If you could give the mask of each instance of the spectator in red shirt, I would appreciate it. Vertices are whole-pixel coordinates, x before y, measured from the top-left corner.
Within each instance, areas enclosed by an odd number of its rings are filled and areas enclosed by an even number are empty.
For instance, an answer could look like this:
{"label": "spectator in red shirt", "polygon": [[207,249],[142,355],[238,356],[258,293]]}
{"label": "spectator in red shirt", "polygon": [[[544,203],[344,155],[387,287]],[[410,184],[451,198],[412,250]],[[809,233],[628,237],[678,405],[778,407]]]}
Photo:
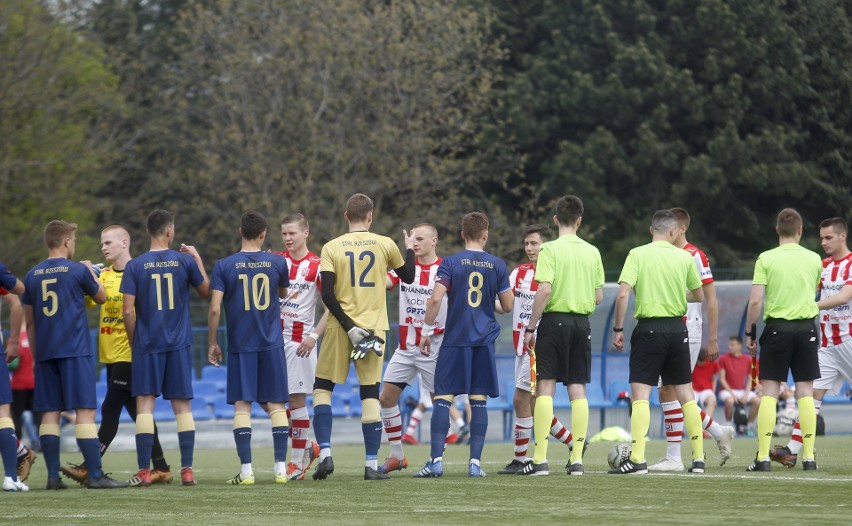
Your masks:
{"label": "spectator in red shirt", "polygon": [[733,411],[735,403],[749,406],[748,425],[750,430],[754,428],[754,422],[757,416],[760,403],[760,397],[750,389],[752,378],[751,370],[752,364],[750,355],[743,355],[743,342],[739,336],[731,336],[729,340],[729,352],[719,357],[719,383],[721,387],[719,398],[725,406],[725,415],[728,425],[732,425]]}
{"label": "spectator in red shirt", "polygon": [[[34,362],[30,349],[25,327],[20,334],[18,364],[12,373],[11,384],[13,399],[11,406],[11,412],[16,434],[20,440],[23,436],[22,431],[23,415],[25,411],[30,411],[36,421],[34,425],[38,425],[38,415],[33,411],[34,381]],[[28,433],[33,449],[39,450],[39,441],[38,434],[28,427]]]}
{"label": "spectator in red shirt", "polygon": [[717,401],[715,393],[718,381],[719,365],[719,361],[707,361],[706,351],[703,347],[699,352],[696,364],[692,373],[692,382],[696,400],[704,409],[705,413],[711,417],[716,409]]}

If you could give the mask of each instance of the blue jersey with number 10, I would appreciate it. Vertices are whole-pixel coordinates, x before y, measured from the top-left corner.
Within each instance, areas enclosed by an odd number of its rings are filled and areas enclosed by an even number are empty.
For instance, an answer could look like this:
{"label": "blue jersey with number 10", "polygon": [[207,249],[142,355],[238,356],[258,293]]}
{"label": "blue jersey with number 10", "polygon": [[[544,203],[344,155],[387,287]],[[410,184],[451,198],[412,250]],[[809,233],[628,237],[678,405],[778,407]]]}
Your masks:
{"label": "blue jersey with number 10", "polygon": [[282,256],[265,252],[240,252],[216,262],[211,279],[211,289],[223,292],[223,301],[226,316],[229,353],[250,352],[257,352],[275,349],[283,349],[284,344],[280,320],[279,287],[285,288],[289,286],[289,274],[286,261]]}
{"label": "blue jersey with number 10", "polygon": [[168,249],[148,252],[132,260],[127,264],[120,288],[121,293],[135,295],[136,324],[132,352],[151,353],[164,352],[189,347],[192,342],[192,338],[189,305],[189,288],[201,285],[204,279],[195,260],[191,256]]}
{"label": "blue jersey with number 10", "polygon": [[40,362],[51,359],[87,356],[92,355],[85,301],[85,295],[94,296],[99,291],[99,284],[86,266],[80,263],[63,258],[50,258],[36,265],[27,275],[24,282],[26,289],[22,297],[22,303],[32,307],[36,330],[35,358]]}
{"label": "blue jersey with number 10", "polygon": [[442,346],[483,346],[493,343],[499,335],[500,327],[495,318],[495,299],[497,295],[510,289],[507,268],[503,260],[487,252],[481,251],[463,250],[443,259],[438,268],[436,282],[446,286],[448,293],[447,321]]}

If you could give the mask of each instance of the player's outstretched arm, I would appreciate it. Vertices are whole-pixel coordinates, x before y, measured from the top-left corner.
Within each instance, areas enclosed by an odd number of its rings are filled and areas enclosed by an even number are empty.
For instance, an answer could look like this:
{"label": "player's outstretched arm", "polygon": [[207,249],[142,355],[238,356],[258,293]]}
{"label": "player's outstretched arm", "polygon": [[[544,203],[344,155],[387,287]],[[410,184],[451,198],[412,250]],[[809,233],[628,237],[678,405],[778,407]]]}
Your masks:
{"label": "player's outstretched arm", "polygon": [[206,299],[210,297],[210,281],[205,269],[203,262],[196,248],[193,246],[181,244],[179,252],[189,254],[195,261],[203,278],[203,280],[201,284],[195,287],[198,294],[201,298]]}
{"label": "player's outstretched arm", "polygon": [[[747,312],[746,327],[750,327],[756,323],[761,310],[765,294],[765,285],[753,284],[750,295]],[[757,345],[756,338],[756,334],[748,334],[747,347],[753,357],[756,356],[756,351]]]}
{"label": "player's outstretched arm", "polygon": [[18,357],[19,347],[20,328],[23,321],[23,309],[20,299],[17,295],[7,294],[2,297],[3,301],[9,306],[10,312],[9,320],[11,328],[9,337],[6,340],[6,347],[5,349],[6,363],[9,363],[17,357]]}
{"label": "player's outstretched arm", "polygon": [[852,285],[846,285],[843,286],[838,293],[830,297],[821,300],[817,302],[817,307],[821,310],[829,310],[841,305],[847,304],[852,298]]}
{"label": "player's outstretched arm", "polygon": [[135,308],[135,300],[136,296],[132,294],[124,293],[122,303],[122,313],[125,329],[129,344],[132,348],[134,340],[136,319]]}
{"label": "player's outstretched arm", "polygon": [[406,249],[405,254],[405,262],[403,266],[395,269],[393,269],[402,282],[409,284],[413,282],[415,275],[415,265],[416,257],[413,249],[414,243],[414,239],[413,232],[410,233],[403,229],[404,240]]}
{"label": "player's outstretched arm", "polygon": [[321,295],[322,300],[325,306],[328,310],[338,321],[347,333],[356,326],[351,318],[344,312],[338,300],[335,295],[334,290],[336,282],[336,276],[334,272],[328,271],[321,271],[322,288]]}
{"label": "player's outstretched arm", "polygon": [[213,290],[210,299],[210,304],[208,312],[208,362],[218,368],[222,360],[222,353],[218,343],[218,330],[221,314],[221,307],[223,296],[223,292],[218,290]]}
{"label": "player's outstretched arm", "polygon": [[630,295],[633,291],[632,286],[625,282],[620,282],[620,288],[616,299],[613,329],[621,329],[614,333],[613,344],[616,349],[620,351],[624,351],[624,335],[623,328]]}
{"label": "player's outstretched arm", "polygon": [[36,360],[37,354],[36,328],[35,323],[33,306],[29,305],[24,305],[24,315],[27,325],[27,334],[30,350],[34,361]]}
{"label": "player's outstretched arm", "polygon": [[704,299],[707,308],[708,330],[708,338],[705,347],[708,361],[715,361],[718,357],[719,353],[718,340],[718,302],[714,282],[710,282],[703,285]]}

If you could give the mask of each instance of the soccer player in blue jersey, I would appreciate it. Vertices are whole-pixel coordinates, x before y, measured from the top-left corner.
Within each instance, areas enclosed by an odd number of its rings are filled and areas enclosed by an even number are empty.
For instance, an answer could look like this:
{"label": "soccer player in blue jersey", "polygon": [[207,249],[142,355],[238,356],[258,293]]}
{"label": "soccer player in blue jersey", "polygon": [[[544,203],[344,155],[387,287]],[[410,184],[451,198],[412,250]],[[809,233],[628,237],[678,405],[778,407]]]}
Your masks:
{"label": "soccer player in blue jersey", "polygon": [[95,421],[96,401],[95,380],[95,365],[91,355],[85,296],[100,304],[106,301],[105,290],[93,273],[90,261],[80,263],[69,260],[74,255],[76,239],[76,224],[54,219],[45,227],[44,236],[49,255],[47,259],[30,270],[25,279],[26,290],[21,298],[24,303],[30,349],[37,364],[35,372],[34,410],[42,413],[39,435],[48,471],[47,489],[65,489],[60,474],[60,413],[70,409],[76,409],[76,437],[89,474],[87,487],[96,489],[122,487],[128,484],[114,480],[103,474]]}
{"label": "soccer player in blue jersey", "polygon": [[471,412],[469,477],[484,477],[485,473],[479,465],[488,425],[486,396],[499,396],[494,345],[501,329],[495,318],[495,296],[504,312],[512,311],[514,298],[509,282],[507,269],[503,260],[483,250],[488,238],[488,220],[485,214],[473,211],[463,217],[461,234],[465,244],[465,249],[443,259],[439,267],[433,292],[427,303],[424,327],[421,333],[420,349],[423,354],[429,355],[433,325],[444,297],[448,297],[447,322],[435,372],[434,387],[435,394],[431,427],[431,458],[415,476],[419,478],[440,477],[443,473],[442,457],[444,445],[449,428],[449,410],[455,395],[469,393]]}
{"label": "soccer player in blue jersey", "polygon": [[153,410],[156,397],[160,395],[170,400],[176,417],[181,461],[181,477],[183,485],[195,485],[192,465],[195,435],[195,426],[191,411],[192,387],[192,358],[190,350],[192,339],[189,306],[189,288],[194,287],[202,298],[209,297],[209,281],[199,254],[193,246],[181,244],[179,252],[169,249],[176,233],[173,213],[163,210],[155,210],[147,217],[147,232],[151,239],[150,251],[128,262],[120,288],[123,295],[123,315],[128,338],[132,348],[132,393],[137,399],[136,437],[139,487],[151,486],[150,466],[154,436]]}
{"label": "soccer player in blue jersey", "polygon": [[[17,472],[17,439],[14,423],[11,417],[11,404],[13,399],[9,375],[0,373],[0,455],[4,464],[5,475],[2,485],[3,491],[28,491],[28,487],[19,478]],[[20,304],[16,303],[17,309],[13,309],[10,315],[10,324],[12,328],[9,339],[5,342],[5,363],[12,362],[18,355],[18,339],[22,320]],[[11,293],[15,299],[24,292],[24,285],[0,262],[0,291],[5,297]]]}
{"label": "soccer player in blue jersey", "polygon": [[213,270],[211,281],[211,301],[208,318],[209,349],[208,356],[210,363],[218,367],[223,357],[217,341],[217,334],[223,302],[226,314],[228,330],[227,402],[235,407],[233,432],[242,471],[227,482],[232,485],[253,485],[255,481],[251,461],[251,402],[265,404],[272,421],[275,483],[288,482],[286,460],[289,426],[285,405],[289,398],[287,366],[280,320],[279,297],[286,297],[289,284],[289,274],[286,261],[282,256],[263,251],[262,246],[266,237],[267,221],[263,215],[253,210],[242,215],[240,230],[242,241],[241,251],[218,261]]}

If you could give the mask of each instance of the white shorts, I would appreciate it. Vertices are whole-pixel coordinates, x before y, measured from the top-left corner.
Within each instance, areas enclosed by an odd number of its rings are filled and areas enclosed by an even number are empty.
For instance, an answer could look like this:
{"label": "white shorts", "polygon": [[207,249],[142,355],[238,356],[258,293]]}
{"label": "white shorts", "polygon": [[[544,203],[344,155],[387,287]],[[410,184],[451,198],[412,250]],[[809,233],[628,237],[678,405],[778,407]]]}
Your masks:
{"label": "white shorts", "polygon": [[465,406],[470,404],[469,399],[469,395],[467,394],[459,394],[454,397],[454,401],[455,403],[465,405]]}
{"label": "white shorts", "polygon": [[530,365],[530,358],[529,354],[525,353],[520,356],[516,356],[515,363],[515,388],[531,393],[532,389]]}
{"label": "white shorts", "polygon": [[441,343],[443,339],[443,334],[433,336],[431,340],[431,351],[428,357],[423,355],[417,348],[404,350],[397,348],[386,368],[382,381],[390,383],[412,384],[417,374],[421,374],[421,390],[425,389],[430,395],[434,390],[434,377],[436,365]]}
{"label": "white shorts", "polygon": [[694,370],[698,360],[698,356],[700,352],[702,343],[700,339],[695,342],[691,337],[689,342],[690,354],[690,371]]}
{"label": "white shorts", "polygon": [[424,405],[427,410],[433,407],[430,390],[426,388],[421,376],[419,386],[420,395],[419,393],[419,403]]}
{"label": "white shorts", "polygon": [[287,364],[288,382],[289,394],[312,394],[313,388],[317,363],[317,350],[316,345],[308,356],[304,357],[299,357],[296,353],[300,343],[290,341],[285,343],[285,352]]}
{"label": "white shorts", "polygon": [[[719,400],[723,402],[728,398],[734,397],[736,401],[738,400],[746,393],[745,389],[733,389],[729,391],[722,388],[719,395]],[[754,400],[758,400],[757,394],[749,390],[748,395],[746,399],[746,403],[750,403]]]}
{"label": "white shorts", "polygon": [[852,382],[852,339],[848,339],[838,345],[819,349],[818,355],[821,378],[814,380],[813,385],[814,389],[825,389],[831,394],[837,395],[842,393],[839,392],[845,380]]}
{"label": "white shorts", "polygon": [[714,392],[710,389],[699,391],[694,391],[694,394],[696,402],[702,405],[706,405],[706,402],[709,398],[714,396]]}

